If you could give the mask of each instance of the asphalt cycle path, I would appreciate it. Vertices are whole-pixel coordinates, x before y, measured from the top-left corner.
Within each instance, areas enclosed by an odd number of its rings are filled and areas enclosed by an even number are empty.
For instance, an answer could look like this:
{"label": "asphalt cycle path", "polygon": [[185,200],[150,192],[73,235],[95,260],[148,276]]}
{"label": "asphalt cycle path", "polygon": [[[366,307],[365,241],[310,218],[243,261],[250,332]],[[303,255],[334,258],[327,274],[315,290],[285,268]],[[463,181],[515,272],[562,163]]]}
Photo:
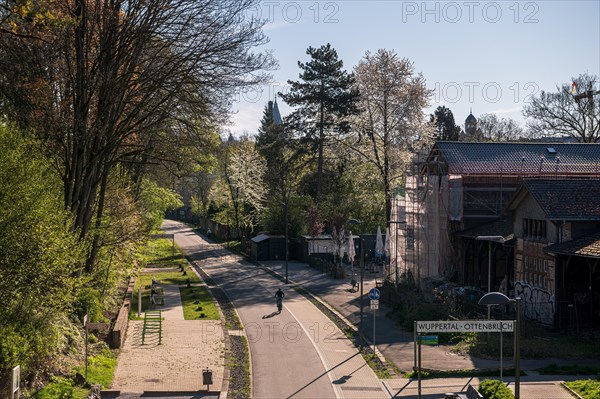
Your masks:
{"label": "asphalt cycle path", "polygon": [[[312,399],[365,398],[386,398],[384,387],[356,349],[338,328],[309,301],[291,288],[287,287],[260,268],[223,249],[220,245],[209,243],[183,224],[166,220],[162,228],[169,233],[175,234],[175,241],[226,293],[233,303],[244,326],[250,349],[254,398],[308,398]],[[277,312],[274,294],[282,286],[286,294],[282,313]]]}

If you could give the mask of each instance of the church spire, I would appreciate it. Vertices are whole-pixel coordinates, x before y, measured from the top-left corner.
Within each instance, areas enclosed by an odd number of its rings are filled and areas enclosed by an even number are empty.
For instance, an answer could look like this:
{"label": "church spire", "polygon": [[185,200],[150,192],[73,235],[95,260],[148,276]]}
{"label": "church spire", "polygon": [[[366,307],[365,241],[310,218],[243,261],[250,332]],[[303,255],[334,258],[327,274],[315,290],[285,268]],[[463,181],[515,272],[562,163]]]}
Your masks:
{"label": "church spire", "polygon": [[282,124],[282,120],[280,112],[277,103],[277,99],[275,94],[275,96],[272,113],[273,117],[273,124],[276,125],[280,125]]}

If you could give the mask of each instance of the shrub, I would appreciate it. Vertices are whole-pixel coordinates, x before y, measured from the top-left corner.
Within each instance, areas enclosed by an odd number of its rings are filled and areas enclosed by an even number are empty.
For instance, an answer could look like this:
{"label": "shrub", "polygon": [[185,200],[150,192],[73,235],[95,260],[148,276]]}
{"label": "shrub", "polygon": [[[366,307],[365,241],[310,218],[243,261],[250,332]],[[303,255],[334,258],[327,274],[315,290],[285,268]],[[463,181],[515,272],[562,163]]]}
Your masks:
{"label": "shrub", "polygon": [[498,380],[483,380],[479,386],[479,392],[483,395],[484,399],[514,399],[514,396],[511,390],[502,382]]}

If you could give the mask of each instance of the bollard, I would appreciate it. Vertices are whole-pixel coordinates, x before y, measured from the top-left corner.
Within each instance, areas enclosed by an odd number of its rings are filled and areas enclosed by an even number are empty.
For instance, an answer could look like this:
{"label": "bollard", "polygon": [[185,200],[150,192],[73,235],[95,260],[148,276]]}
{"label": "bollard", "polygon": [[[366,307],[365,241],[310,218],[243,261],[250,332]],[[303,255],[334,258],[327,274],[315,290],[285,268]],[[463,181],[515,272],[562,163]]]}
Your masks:
{"label": "bollard", "polygon": [[208,368],[204,368],[202,373],[203,379],[203,385],[206,385],[207,387],[207,391],[209,390],[209,386],[213,384],[212,375],[212,370]]}

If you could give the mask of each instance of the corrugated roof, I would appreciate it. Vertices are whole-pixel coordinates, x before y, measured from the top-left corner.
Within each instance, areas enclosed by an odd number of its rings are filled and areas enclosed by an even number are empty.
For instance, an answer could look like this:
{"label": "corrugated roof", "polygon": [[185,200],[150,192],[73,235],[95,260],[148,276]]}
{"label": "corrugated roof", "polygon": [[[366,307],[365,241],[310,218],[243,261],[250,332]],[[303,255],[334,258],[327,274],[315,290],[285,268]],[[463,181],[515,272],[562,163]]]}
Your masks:
{"label": "corrugated roof", "polygon": [[600,174],[600,144],[566,143],[528,143],[460,142],[440,141],[434,146],[433,155],[438,149],[448,167],[448,172],[454,174],[483,174],[510,173],[522,175],[534,174],[539,175],[585,175]]}
{"label": "corrugated roof", "polygon": [[256,236],[252,238],[251,237],[251,241],[258,243],[269,239],[272,238],[285,238],[285,236],[281,235],[274,235],[264,234],[260,234]]}
{"label": "corrugated roof", "polygon": [[579,221],[587,221],[600,220],[600,180],[596,179],[525,179],[523,185],[532,196],[546,214],[549,220]]}
{"label": "corrugated roof", "polygon": [[558,254],[579,256],[583,257],[600,258],[600,232],[588,236],[558,244],[554,244],[544,248],[544,252],[549,253]]}

